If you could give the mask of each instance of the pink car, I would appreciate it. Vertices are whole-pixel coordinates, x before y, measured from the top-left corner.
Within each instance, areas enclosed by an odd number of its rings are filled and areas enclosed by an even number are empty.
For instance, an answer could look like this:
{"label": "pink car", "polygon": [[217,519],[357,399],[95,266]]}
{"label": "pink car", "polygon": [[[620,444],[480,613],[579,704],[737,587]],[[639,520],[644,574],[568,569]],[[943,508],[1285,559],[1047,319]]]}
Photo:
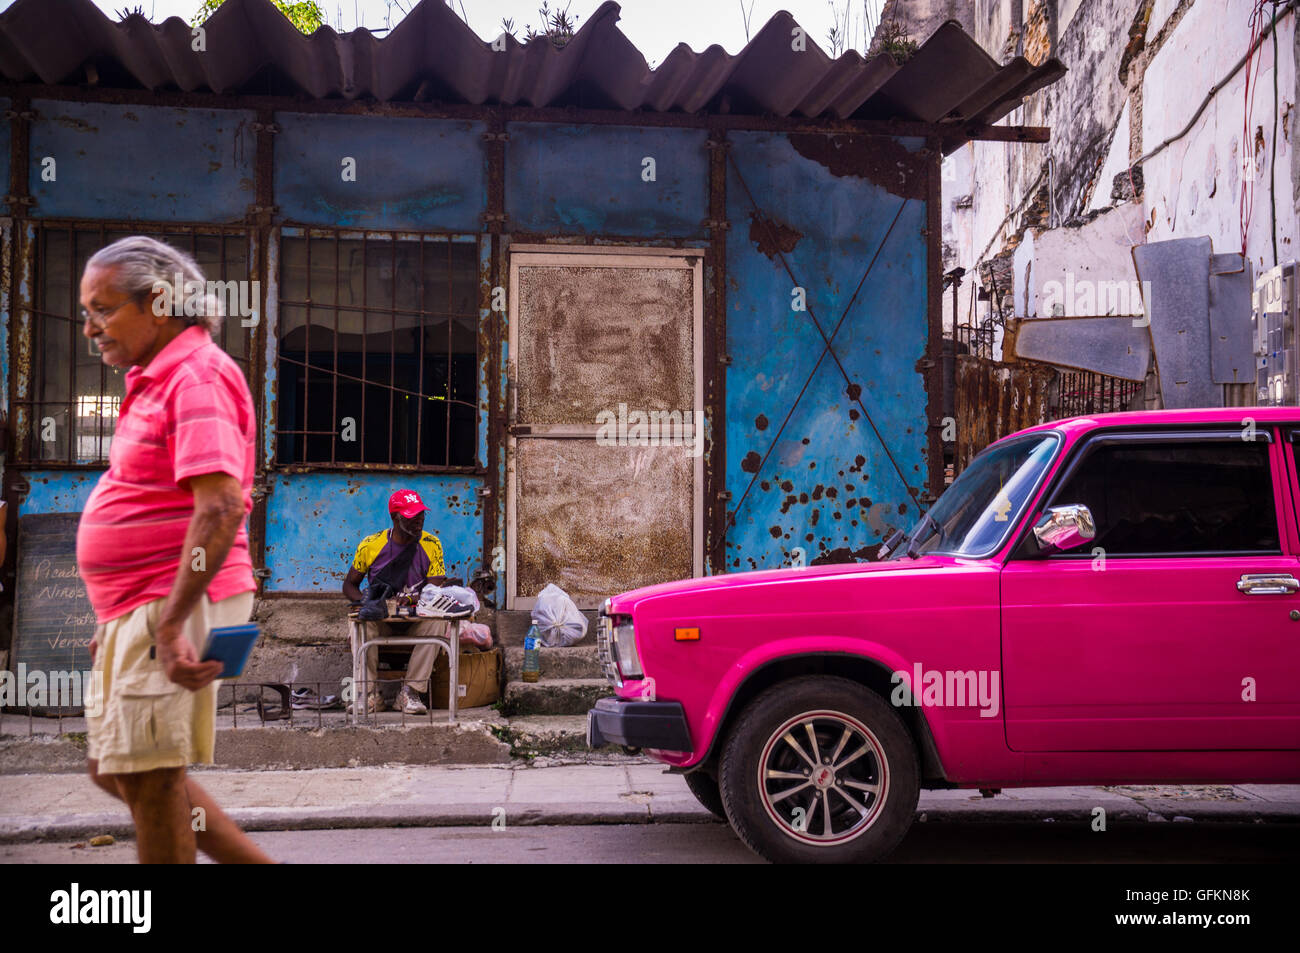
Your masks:
{"label": "pink car", "polygon": [[1300,781],[1300,407],[1116,413],[1044,424],[988,446],[882,561],[730,574],[652,586],[613,597],[603,607],[598,643],[617,696],[601,699],[588,716],[590,742],[636,746],[684,775],[690,790],[761,856],[779,862],[879,860],[901,841],[912,821],[920,788]]}

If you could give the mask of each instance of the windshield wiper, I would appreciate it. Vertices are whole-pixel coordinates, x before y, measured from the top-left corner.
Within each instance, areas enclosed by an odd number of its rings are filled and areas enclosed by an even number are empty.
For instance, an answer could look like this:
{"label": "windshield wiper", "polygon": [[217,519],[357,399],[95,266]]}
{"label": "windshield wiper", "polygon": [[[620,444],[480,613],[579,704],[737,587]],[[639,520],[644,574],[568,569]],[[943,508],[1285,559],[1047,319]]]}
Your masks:
{"label": "windshield wiper", "polygon": [[883,561],[889,558],[895,551],[900,542],[906,539],[906,534],[904,530],[898,529],[886,539],[877,552],[877,561]]}
{"label": "windshield wiper", "polygon": [[923,517],[908,543],[906,553],[910,558],[917,559],[920,553],[919,546],[933,534],[926,532],[927,527],[933,528],[933,533],[938,533],[940,542],[942,542],[942,530],[928,511]]}

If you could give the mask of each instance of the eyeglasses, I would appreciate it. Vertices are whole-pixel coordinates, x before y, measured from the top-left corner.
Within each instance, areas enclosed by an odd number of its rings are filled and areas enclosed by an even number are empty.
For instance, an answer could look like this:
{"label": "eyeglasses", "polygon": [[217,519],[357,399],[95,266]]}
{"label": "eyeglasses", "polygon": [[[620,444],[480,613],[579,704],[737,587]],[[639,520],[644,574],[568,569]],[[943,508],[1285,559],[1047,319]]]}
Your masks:
{"label": "eyeglasses", "polygon": [[80,309],[80,314],[83,324],[89,322],[96,330],[101,331],[105,330],[107,321],[112,315],[125,306],[138,300],[139,295],[134,295],[115,306],[109,309],[104,310],[90,311],[84,308]]}

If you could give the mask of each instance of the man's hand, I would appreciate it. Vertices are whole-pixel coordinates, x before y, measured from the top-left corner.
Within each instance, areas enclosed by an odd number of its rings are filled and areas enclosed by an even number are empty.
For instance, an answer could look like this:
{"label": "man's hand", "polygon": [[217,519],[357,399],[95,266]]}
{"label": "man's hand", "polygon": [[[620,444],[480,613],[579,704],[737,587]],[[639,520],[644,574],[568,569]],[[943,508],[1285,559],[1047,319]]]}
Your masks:
{"label": "man's hand", "polygon": [[96,639],[92,637],[89,643],[89,650],[92,666],[95,661],[98,648],[98,644]]}
{"label": "man's hand", "polygon": [[156,640],[158,656],[170,681],[192,691],[197,691],[214,681],[220,674],[224,666],[221,661],[200,662],[192,644],[179,630],[168,631],[160,627]]}

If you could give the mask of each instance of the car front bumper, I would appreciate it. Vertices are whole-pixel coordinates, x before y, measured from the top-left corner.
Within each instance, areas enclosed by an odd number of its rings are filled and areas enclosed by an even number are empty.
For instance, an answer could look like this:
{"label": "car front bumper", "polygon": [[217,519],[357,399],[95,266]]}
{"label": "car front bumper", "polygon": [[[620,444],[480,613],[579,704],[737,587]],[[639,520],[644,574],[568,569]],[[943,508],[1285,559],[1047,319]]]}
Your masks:
{"label": "car front bumper", "polygon": [[587,742],[593,748],[608,744],[615,744],[631,747],[671,751],[691,751],[691,742],[683,707],[678,701],[644,701],[607,697],[599,699],[588,713]]}

